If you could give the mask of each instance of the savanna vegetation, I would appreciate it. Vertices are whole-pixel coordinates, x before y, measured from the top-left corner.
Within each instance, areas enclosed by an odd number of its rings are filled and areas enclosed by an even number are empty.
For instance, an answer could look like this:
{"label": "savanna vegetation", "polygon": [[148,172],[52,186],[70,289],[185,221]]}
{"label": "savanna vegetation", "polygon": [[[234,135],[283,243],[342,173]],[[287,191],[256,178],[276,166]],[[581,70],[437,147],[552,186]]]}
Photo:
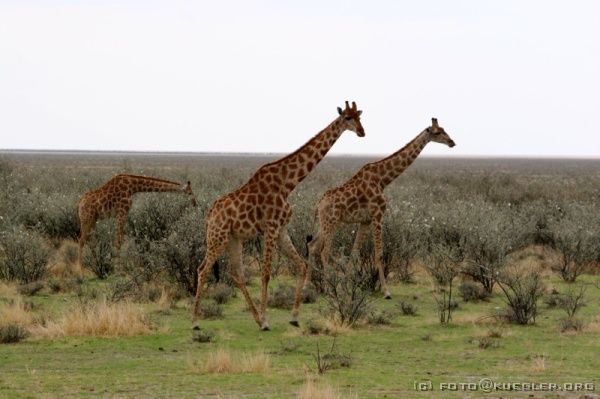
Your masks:
{"label": "savanna vegetation", "polygon": [[[356,226],[342,226],[336,234],[332,267],[317,264],[300,310],[300,329],[287,324],[292,303],[295,272],[283,257],[273,260],[269,310],[272,332],[259,332],[229,276],[226,257],[219,260],[202,305],[202,331],[192,335],[189,306],[196,285],[195,270],[204,253],[204,215],[214,200],[245,182],[258,166],[276,157],[260,156],[192,155],[4,153],[0,160],[0,397],[64,397],[176,397],[428,397],[414,388],[421,382],[431,383],[436,392],[441,382],[476,383],[482,378],[505,382],[600,383],[600,277],[600,160],[445,159],[420,158],[385,191],[389,201],[384,230],[384,264],[394,299],[386,300],[379,294],[377,273],[373,267],[372,251],[367,245],[358,260],[348,258]],[[84,252],[83,266],[77,263],[77,200],[84,192],[123,172],[158,176],[179,181],[191,181],[199,207],[193,208],[186,196],[174,194],[137,194],[127,222],[124,245],[117,259],[113,249],[114,220],[100,221]],[[329,157],[289,197],[296,209],[288,230],[297,249],[306,258],[306,236],[315,232],[314,206],[323,192],[350,177],[368,159]],[[247,243],[244,253],[245,273],[252,294],[258,297],[261,240]],[[516,395],[544,397],[548,392],[511,392]],[[460,390],[446,395],[465,396]]]}

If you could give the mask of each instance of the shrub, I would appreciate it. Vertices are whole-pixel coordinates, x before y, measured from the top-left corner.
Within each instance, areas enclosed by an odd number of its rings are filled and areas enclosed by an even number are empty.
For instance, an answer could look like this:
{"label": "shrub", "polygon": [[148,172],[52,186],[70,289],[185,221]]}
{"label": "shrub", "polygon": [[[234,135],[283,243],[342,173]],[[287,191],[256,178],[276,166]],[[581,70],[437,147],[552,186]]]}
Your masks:
{"label": "shrub", "polygon": [[412,264],[413,261],[422,249],[423,234],[421,230],[415,227],[418,223],[419,217],[413,208],[409,205],[409,209],[404,209],[392,208],[388,213],[388,219],[384,224],[384,229],[383,233],[384,239],[383,247],[384,255],[383,259],[385,266],[386,272],[395,273],[400,281],[404,283],[413,283],[415,271]]}
{"label": "shrub", "polygon": [[409,315],[413,316],[417,314],[418,308],[419,307],[415,304],[410,302],[404,301],[400,301],[398,305],[403,315]]}
{"label": "shrub", "polygon": [[469,214],[467,222],[470,226],[466,234],[465,250],[467,260],[462,272],[480,284],[488,295],[491,294],[498,275],[504,267],[507,255],[515,249],[523,244],[519,223],[515,223],[511,208],[500,205],[479,204]]}
{"label": "shrub", "polygon": [[478,339],[478,347],[481,349],[497,348],[500,346],[499,345],[498,341],[494,339],[489,336],[485,336]]}
{"label": "shrub", "polygon": [[461,296],[465,302],[474,301],[478,301],[483,300],[488,298],[490,294],[484,289],[482,285],[471,281],[463,281],[459,287],[459,292]]}
{"label": "shrub", "polygon": [[201,308],[201,314],[202,318],[207,319],[214,319],[223,317],[223,310],[222,306],[217,303],[213,300],[202,301]]}
{"label": "shrub", "polygon": [[307,334],[312,335],[316,335],[327,334],[327,330],[325,324],[320,321],[316,319],[311,318],[306,321],[304,328],[304,330]]}
{"label": "shrub", "polygon": [[158,241],[164,238],[172,228],[174,223],[187,213],[187,207],[189,210],[190,202],[188,197],[175,194],[169,195],[152,193],[138,196],[128,216],[126,227],[136,242],[147,242]]}
{"label": "shrub", "polygon": [[356,322],[365,317],[369,307],[370,302],[369,297],[370,292],[362,276],[361,269],[352,261],[343,273],[339,273],[332,268],[326,271],[325,282],[325,296],[328,309],[333,318],[338,320],[343,325],[351,326]]}
{"label": "shrub", "polygon": [[316,363],[318,373],[321,374],[328,370],[340,368],[347,368],[351,367],[352,362],[352,358],[350,354],[342,354],[337,351],[336,344],[336,339],[334,336],[331,347],[327,353],[322,354],[319,347],[319,343],[316,344],[317,351],[314,356]]}
{"label": "shrub", "polygon": [[447,324],[451,321],[452,311],[458,306],[457,302],[453,299],[453,282],[460,271],[460,266],[464,257],[458,248],[442,245],[431,245],[427,259],[426,268],[433,277],[436,284],[436,289],[434,292],[434,298],[438,306],[438,312],[441,324]]}
{"label": "shrub", "polygon": [[578,289],[570,288],[568,292],[562,295],[558,306],[566,312],[566,317],[559,319],[560,330],[563,332],[570,330],[575,331],[579,331],[583,330],[585,323],[580,319],[575,316],[581,307],[585,306],[585,292],[586,290],[584,286],[580,286]]}
{"label": "shrub", "polygon": [[580,274],[584,272],[588,264],[597,260],[600,255],[600,241],[598,238],[598,224],[600,221],[593,217],[597,212],[590,207],[576,204],[572,204],[567,207],[567,216],[559,222],[552,224],[552,227],[555,238],[555,247],[560,255],[557,260],[552,266],[552,269],[560,274],[564,281],[569,282],[574,282]]}
{"label": "shrub", "polygon": [[371,325],[388,325],[392,324],[393,314],[387,310],[381,311],[374,309],[367,314],[367,323]]}
{"label": "shrub", "polygon": [[286,284],[280,284],[271,294],[269,297],[268,302],[269,307],[272,307],[282,309],[292,309],[295,299],[295,288],[290,285]]}
{"label": "shrub", "polygon": [[578,318],[574,317],[563,317],[559,319],[559,327],[561,332],[572,331],[581,331],[584,329],[585,325],[584,321]]}
{"label": "shrub", "polygon": [[17,207],[18,221],[28,228],[34,229],[47,236],[53,238],[65,238],[76,239],[79,234],[79,222],[77,212],[77,198],[73,194],[68,195],[61,193],[44,193],[36,192],[23,197],[23,200],[19,202]]}
{"label": "shrub", "polygon": [[114,268],[112,260],[112,244],[114,236],[114,229],[112,225],[106,222],[97,224],[95,230],[91,235],[83,249],[82,260],[85,266],[91,270],[98,278],[105,279],[113,272]]}
{"label": "shrub", "polygon": [[20,294],[30,296],[32,296],[44,288],[44,283],[40,281],[34,281],[29,283],[19,286],[18,290]]}
{"label": "shrub", "polygon": [[580,286],[578,290],[571,288],[568,292],[563,295],[559,304],[559,307],[565,311],[568,318],[573,318],[581,307],[585,306],[585,294],[586,290],[584,286]]}
{"label": "shrub", "polygon": [[20,325],[16,324],[9,324],[0,326],[0,343],[4,344],[7,343],[16,343],[24,339],[29,335],[26,329]]}
{"label": "shrub", "polygon": [[179,219],[172,227],[171,231],[167,237],[163,239],[153,252],[156,258],[161,259],[168,274],[172,280],[190,295],[195,294],[197,283],[197,269],[205,254],[204,231],[204,226],[197,221],[204,219],[202,215],[199,216],[194,210],[189,210],[186,214]]}
{"label": "shrub", "polygon": [[214,334],[212,331],[204,330],[194,330],[194,333],[192,339],[193,341],[201,343],[206,343],[214,341]]}
{"label": "shrub", "polygon": [[559,307],[562,303],[562,295],[558,292],[553,290],[550,294],[545,297],[544,302],[547,306],[548,308],[552,308]]}
{"label": "shrub", "polygon": [[2,244],[0,247],[0,278],[8,280],[16,280],[26,284],[40,279],[47,273],[47,264],[49,256],[49,252],[41,236],[37,233],[22,229],[5,233],[2,238]]}
{"label": "shrub", "polygon": [[508,307],[506,315],[509,320],[518,324],[533,324],[538,313],[537,302],[543,294],[545,289],[541,276],[535,271],[524,271],[510,270],[503,273],[502,277],[498,280],[498,284],[502,291],[505,297],[505,301]]}
{"label": "shrub", "polygon": [[209,287],[207,293],[207,297],[212,299],[218,304],[224,304],[228,302],[234,293],[233,288],[223,283],[218,283]]}

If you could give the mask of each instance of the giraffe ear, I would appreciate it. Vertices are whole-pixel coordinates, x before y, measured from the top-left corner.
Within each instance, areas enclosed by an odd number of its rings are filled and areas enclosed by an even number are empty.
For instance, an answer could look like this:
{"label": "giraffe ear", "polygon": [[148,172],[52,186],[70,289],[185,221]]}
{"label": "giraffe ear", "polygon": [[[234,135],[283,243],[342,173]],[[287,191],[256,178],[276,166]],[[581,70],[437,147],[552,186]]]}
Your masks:
{"label": "giraffe ear", "polygon": [[341,107],[337,107],[338,113],[340,115],[342,115],[343,111]]}
{"label": "giraffe ear", "polygon": [[362,114],[362,110],[359,110],[357,113],[358,117],[359,116]]}

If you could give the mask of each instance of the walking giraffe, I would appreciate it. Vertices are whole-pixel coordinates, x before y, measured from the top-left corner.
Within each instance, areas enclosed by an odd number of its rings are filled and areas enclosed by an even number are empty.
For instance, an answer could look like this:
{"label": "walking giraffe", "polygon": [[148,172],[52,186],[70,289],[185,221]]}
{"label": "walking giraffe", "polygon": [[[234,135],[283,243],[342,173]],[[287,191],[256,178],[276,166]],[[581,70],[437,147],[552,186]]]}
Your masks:
{"label": "walking giraffe", "polygon": [[[291,324],[298,327],[298,315],[303,286],[306,282],[306,265],[302,257],[298,254],[291,241],[287,229],[292,213],[292,207],[287,201],[288,194],[316,167],[344,131],[351,130],[361,137],[365,135],[360,119],[361,112],[353,101],[351,108],[346,100],[345,110],[338,107],[339,116],[328,126],[296,151],[281,159],[263,166],[240,188],[216,200],[207,214],[206,223],[206,254],[198,269],[198,282],[192,310],[192,319],[193,329],[199,330],[198,319],[201,297],[209,268],[216,260],[220,253],[227,249],[230,261],[232,278],[237,286],[242,292],[253,316],[261,330],[270,330],[266,315],[267,297],[267,289],[270,278],[270,270],[273,251],[276,245],[298,270],[298,278],[292,314]],[[264,237],[261,284],[260,313],[256,307],[241,276],[243,242],[259,235]]]}
{"label": "walking giraffe", "polygon": [[456,144],[438,123],[436,118],[432,118],[432,126],[425,129],[403,148],[382,160],[364,165],[354,176],[341,186],[328,190],[319,201],[317,208],[317,212],[319,223],[319,229],[314,239],[308,243],[309,253],[309,267],[314,267],[315,257],[319,253],[323,267],[328,265],[330,255],[332,238],[338,223],[358,223],[359,225],[351,253],[351,257],[356,259],[370,227],[374,239],[375,255],[375,263],[378,270],[381,287],[386,299],[392,298],[387,288],[382,263],[383,250],[382,243],[382,222],[384,213],[386,209],[386,199],[384,195],[384,189],[402,173],[418,156],[426,145],[431,141],[445,144],[452,148]]}
{"label": "walking giraffe", "polygon": [[78,259],[80,265],[83,247],[91,231],[99,219],[116,216],[117,220],[117,227],[115,243],[118,252],[122,243],[125,220],[132,203],[132,198],[135,193],[142,192],[182,192],[192,196],[192,205],[197,206],[189,181],[184,185],[180,183],[153,177],[125,174],[117,174],[99,188],[87,192],[83,195],[78,204],[78,211],[80,223],[80,229]]}

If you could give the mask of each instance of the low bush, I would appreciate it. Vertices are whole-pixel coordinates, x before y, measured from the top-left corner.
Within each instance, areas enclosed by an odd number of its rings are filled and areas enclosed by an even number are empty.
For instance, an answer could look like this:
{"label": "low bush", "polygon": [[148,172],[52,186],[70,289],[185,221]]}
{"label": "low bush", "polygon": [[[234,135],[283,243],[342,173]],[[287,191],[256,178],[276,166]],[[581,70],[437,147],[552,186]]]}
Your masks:
{"label": "low bush", "polygon": [[398,305],[403,315],[408,315],[412,316],[416,315],[418,310],[418,306],[415,304],[410,302],[404,301],[399,301]]}
{"label": "low bush", "polygon": [[484,300],[490,297],[490,293],[485,290],[481,284],[475,282],[469,281],[465,281],[460,284],[459,290],[460,295],[465,302],[470,302]]}
{"label": "low bush", "polygon": [[221,305],[226,303],[230,300],[234,293],[233,288],[223,283],[218,283],[214,285],[208,287],[206,296],[211,299],[216,303]]}
{"label": "low bush", "polygon": [[42,237],[38,233],[22,229],[6,232],[2,236],[2,244],[0,247],[0,279],[11,280],[15,280],[25,284],[34,282],[43,278],[47,271],[47,265],[49,257],[49,252]]}
{"label": "low bush", "polygon": [[578,276],[585,272],[588,265],[600,258],[599,220],[595,217],[596,211],[590,206],[586,206],[578,204],[569,204],[566,208],[567,217],[558,222],[551,224],[552,230],[555,237],[555,247],[559,254],[556,260],[552,266],[552,270],[556,271],[567,282],[574,282]]}
{"label": "low bush", "polygon": [[79,221],[77,213],[77,197],[72,194],[67,195],[62,193],[46,193],[34,192],[25,196],[18,202],[17,209],[18,221],[27,228],[34,229],[46,236],[52,238],[60,238],[77,239],[79,234]]}
{"label": "low bush", "polygon": [[282,309],[292,309],[295,299],[295,287],[287,284],[281,284],[270,294],[268,301],[268,306],[270,307]]}
{"label": "low bush", "polygon": [[363,274],[361,268],[352,261],[343,273],[338,272],[332,268],[326,271],[325,282],[325,297],[329,313],[332,318],[338,321],[343,325],[351,326],[358,321],[366,317],[370,303],[370,289],[362,277]]}
{"label": "low bush", "polygon": [[201,315],[203,319],[214,319],[223,317],[223,307],[213,300],[206,300],[201,303]]}
{"label": "low bush", "polygon": [[368,324],[373,325],[392,325],[392,320],[394,316],[392,312],[388,310],[381,311],[374,309],[367,314],[366,319]]}
{"label": "low bush", "polygon": [[537,305],[545,290],[544,284],[540,275],[537,271],[524,271],[516,269],[505,271],[498,281],[499,286],[504,295],[505,302],[508,306],[506,316],[510,321],[519,324],[534,324],[538,311]]}
{"label": "low bush", "polygon": [[114,271],[113,258],[113,245],[115,234],[114,226],[106,220],[97,224],[94,231],[90,236],[83,250],[82,257],[82,262],[86,268],[90,269],[98,278],[105,279]]}
{"label": "low bush", "polygon": [[20,325],[16,324],[9,324],[0,326],[0,343],[4,344],[9,343],[15,343],[19,342],[24,339],[29,335],[26,329]]}

